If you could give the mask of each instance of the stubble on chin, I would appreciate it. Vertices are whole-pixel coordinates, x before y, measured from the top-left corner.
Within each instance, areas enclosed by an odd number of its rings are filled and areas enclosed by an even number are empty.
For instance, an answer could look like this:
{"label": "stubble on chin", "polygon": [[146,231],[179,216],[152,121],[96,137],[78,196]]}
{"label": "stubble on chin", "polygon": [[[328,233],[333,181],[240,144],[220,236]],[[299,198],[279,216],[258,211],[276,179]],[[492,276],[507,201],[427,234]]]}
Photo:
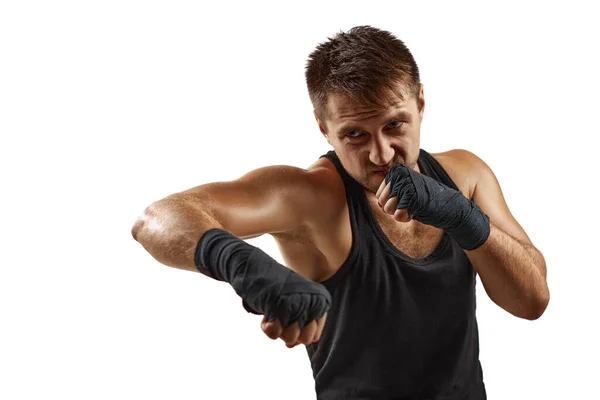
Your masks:
{"label": "stubble on chin", "polygon": [[366,191],[373,194],[376,194],[379,188],[379,187],[385,178],[381,179],[375,179],[377,178],[367,176],[361,184]]}

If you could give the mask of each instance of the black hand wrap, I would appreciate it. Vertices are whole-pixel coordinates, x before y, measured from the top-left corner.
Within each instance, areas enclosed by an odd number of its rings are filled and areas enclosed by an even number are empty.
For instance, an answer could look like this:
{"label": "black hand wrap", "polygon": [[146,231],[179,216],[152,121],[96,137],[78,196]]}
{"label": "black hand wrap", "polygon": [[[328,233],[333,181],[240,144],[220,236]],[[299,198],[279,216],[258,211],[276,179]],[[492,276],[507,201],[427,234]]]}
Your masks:
{"label": "black hand wrap", "polygon": [[298,321],[301,330],[310,321],[321,318],[329,309],[331,302],[331,295],[323,285],[309,280],[280,264],[260,249],[249,244],[226,231],[219,229],[211,229],[204,234],[198,243],[195,254],[195,264],[200,272],[217,280],[228,282],[243,300],[243,306],[248,312],[259,315],[266,315],[270,322],[278,318],[284,328]]}
{"label": "black hand wrap", "polygon": [[469,200],[460,192],[449,187],[402,164],[396,164],[388,173],[385,178],[386,184],[391,182],[389,198],[398,197],[397,209],[407,209],[409,214],[422,223],[444,229],[449,232],[462,248],[468,250],[473,250],[479,247],[488,239],[490,232],[490,219],[473,200]]}

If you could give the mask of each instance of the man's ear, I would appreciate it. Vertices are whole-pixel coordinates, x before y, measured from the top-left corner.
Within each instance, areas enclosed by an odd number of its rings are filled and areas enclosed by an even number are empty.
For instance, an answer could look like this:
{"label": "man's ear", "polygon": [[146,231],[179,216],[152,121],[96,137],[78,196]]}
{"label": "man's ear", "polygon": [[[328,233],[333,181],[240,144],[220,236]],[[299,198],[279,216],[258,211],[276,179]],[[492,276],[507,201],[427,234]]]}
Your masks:
{"label": "man's ear", "polygon": [[424,89],[423,84],[420,84],[420,89],[418,103],[419,113],[421,121],[423,120],[423,118],[424,110],[425,106]]}

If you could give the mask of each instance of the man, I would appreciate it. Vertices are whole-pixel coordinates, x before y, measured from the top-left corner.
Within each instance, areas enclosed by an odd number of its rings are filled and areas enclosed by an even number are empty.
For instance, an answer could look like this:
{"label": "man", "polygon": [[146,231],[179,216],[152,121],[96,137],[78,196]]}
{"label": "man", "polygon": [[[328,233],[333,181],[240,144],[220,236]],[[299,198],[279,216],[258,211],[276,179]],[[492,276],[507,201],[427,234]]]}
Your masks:
{"label": "man", "polygon": [[[475,311],[475,279],[478,274],[488,295],[496,304],[520,318],[534,320],[541,316],[549,301],[544,258],[509,211],[494,173],[479,157],[463,149],[431,154],[420,148],[420,127],[426,103],[417,65],[404,43],[388,32],[363,25],[337,35],[318,46],[310,56],[306,70],[307,85],[319,129],[333,149],[307,169],[276,165],[257,169],[232,182],[210,182],[151,204],[133,227],[133,235],[159,263],[196,272],[230,283],[249,312],[263,315],[262,328],[271,339],[281,338],[289,348],[302,343],[307,346],[319,399],[486,399],[479,354],[478,333]],[[285,267],[243,240],[269,233],[276,239],[285,262]]]}

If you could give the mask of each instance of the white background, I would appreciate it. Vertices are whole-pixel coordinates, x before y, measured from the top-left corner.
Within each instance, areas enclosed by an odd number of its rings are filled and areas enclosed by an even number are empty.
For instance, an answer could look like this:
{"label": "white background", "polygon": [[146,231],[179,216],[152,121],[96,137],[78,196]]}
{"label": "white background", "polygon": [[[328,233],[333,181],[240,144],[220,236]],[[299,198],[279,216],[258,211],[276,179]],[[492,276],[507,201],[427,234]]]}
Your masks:
{"label": "white background", "polygon": [[[169,194],[208,182],[234,179],[255,168],[278,163],[306,167],[329,149],[314,121],[303,77],[306,58],[315,46],[337,32],[365,23],[391,31],[408,44],[420,67],[427,100],[421,147],[432,152],[464,147],[482,157],[497,174],[511,210],[546,257],[552,301],[543,317],[535,322],[517,319],[493,304],[478,284],[478,312],[484,377],[490,400],[597,398],[598,360],[598,233],[597,160],[599,74],[597,13],[584,2],[479,5],[453,2],[417,6],[411,1],[310,4],[223,3],[207,5],[176,1],[4,1],[0,7],[0,163],[1,170],[0,399],[315,399],[309,361],[303,346],[288,350],[282,341],[271,341],[260,331],[260,317],[246,314],[232,288],[198,274],[169,268],[155,261],[130,235],[131,225],[147,205]],[[251,240],[282,262],[271,237]]]}

